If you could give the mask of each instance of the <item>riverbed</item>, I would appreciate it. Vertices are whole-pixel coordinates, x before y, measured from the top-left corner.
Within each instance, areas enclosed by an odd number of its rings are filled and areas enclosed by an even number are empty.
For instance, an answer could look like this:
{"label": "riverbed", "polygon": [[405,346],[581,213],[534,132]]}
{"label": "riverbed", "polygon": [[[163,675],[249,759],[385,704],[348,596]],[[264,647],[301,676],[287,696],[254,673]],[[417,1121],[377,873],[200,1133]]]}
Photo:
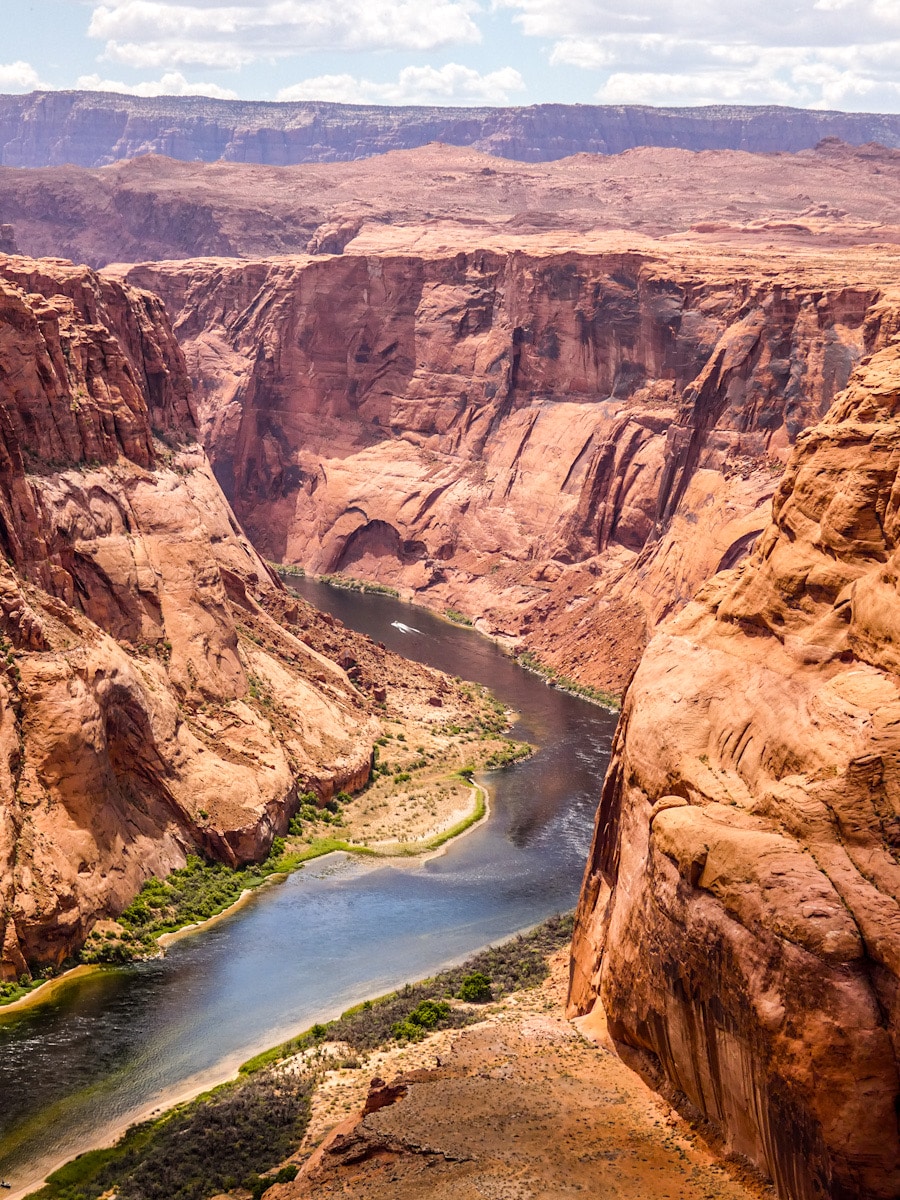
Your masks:
{"label": "riverbed", "polygon": [[38,1182],[49,1168],[160,1106],[226,1078],[249,1056],[354,1003],[435,971],[576,903],[616,717],[611,713],[553,688],[517,666],[491,640],[389,597],[344,592],[305,579],[290,582],[303,597],[400,653],[488,687],[520,715],[511,735],[537,745],[536,755],[503,771],[482,775],[491,793],[491,817],[428,861],[395,860],[387,864],[335,854],[308,864],[280,886],[263,889],[229,917],[172,945],[163,959],[99,972],[59,985],[48,1004],[0,1015],[0,1177],[14,1183],[12,1197]]}

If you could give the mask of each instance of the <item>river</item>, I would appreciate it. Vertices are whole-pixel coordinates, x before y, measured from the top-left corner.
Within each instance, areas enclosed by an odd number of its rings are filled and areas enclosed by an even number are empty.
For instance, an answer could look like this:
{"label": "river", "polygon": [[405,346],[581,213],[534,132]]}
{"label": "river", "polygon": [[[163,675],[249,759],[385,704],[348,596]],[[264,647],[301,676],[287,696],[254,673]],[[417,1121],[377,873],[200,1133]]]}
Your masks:
{"label": "river", "polygon": [[613,714],[552,688],[517,666],[489,639],[389,597],[345,592],[303,579],[291,583],[310,602],[400,653],[488,687],[520,715],[512,735],[539,746],[531,759],[481,777],[491,790],[491,817],[434,858],[378,864],[341,854],[314,861],[278,886],[258,891],[243,908],[195,936],[178,940],[161,960],[101,971],[63,984],[50,1001],[35,1008],[0,1014],[0,1177],[13,1183],[12,1200],[66,1157],[109,1140],[113,1131],[182,1095],[193,1094],[227,1077],[248,1057],[318,1021],[334,1017],[351,1004],[438,970],[576,903],[615,722]]}

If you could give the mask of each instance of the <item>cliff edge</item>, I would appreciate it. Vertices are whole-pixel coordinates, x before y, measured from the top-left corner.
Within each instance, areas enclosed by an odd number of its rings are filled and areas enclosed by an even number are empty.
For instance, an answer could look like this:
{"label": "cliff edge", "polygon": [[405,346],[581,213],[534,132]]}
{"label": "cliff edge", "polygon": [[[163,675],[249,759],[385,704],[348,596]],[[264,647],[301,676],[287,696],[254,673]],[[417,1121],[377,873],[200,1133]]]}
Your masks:
{"label": "cliff edge", "polygon": [[601,1001],[622,1054],[658,1086],[683,1095],[722,1131],[729,1146],[769,1171],[783,1197],[887,1200],[900,1192],[898,1121],[900,1038],[900,604],[897,590],[900,567],[900,354],[896,315],[881,308],[872,348],[823,422],[801,434],[774,501],[772,522],[745,563],[712,579],[652,640],[628,692],[603,795],[576,924],[570,1003],[580,1013]]}

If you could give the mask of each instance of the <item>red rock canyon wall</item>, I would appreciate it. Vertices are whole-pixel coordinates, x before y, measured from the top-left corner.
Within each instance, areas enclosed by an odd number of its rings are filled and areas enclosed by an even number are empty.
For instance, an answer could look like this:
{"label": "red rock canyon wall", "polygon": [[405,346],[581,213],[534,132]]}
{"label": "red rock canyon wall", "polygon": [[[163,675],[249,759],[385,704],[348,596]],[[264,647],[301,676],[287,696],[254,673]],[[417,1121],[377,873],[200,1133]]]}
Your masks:
{"label": "red rock canyon wall", "polygon": [[757,258],[697,256],[646,240],[596,234],[577,249],[558,249],[556,238],[488,239],[484,250],[446,248],[435,233],[423,233],[420,250],[393,248],[379,234],[350,244],[341,256],[260,261],[198,260],[131,267],[126,278],[160,293],[169,308],[196,387],[201,428],[216,474],[254,542],[265,555],[327,573],[340,571],[397,585],[436,608],[461,608],[492,634],[523,638],[541,657],[585,682],[620,689],[633,669],[650,630],[721,567],[736,563],[768,521],[768,505],[795,436],[822,416],[871,340],[870,315],[881,293],[864,270],[850,283],[843,261],[786,267],[776,254],[763,270]]}
{"label": "red rock canyon wall", "polygon": [[261,857],[294,810],[297,790],[312,786],[324,796],[367,779],[375,727],[370,694],[375,685],[389,690],[416,672],[287,596],[241,531],[197,442],[189,380],[168,321],[157,298],[60,262],[0,257],[0,738],[0,977],[17,977],[32,963],[58,963],[81,944],[98,917],[118,914],[150,874],[164,875],[195,847],[233,864]]}
{"label": "red rock canyon wall", "polygon": [[783,1197],[885,1200],[900,1194],[898,1119],[900,1043],[900,731],[898,557],[900,486],[900,351],[896,308],[884,306],[872,313],[873,349],[823,422],[801,434],[774,501],[772,520],[750,559],[707,583],[689,606],[655,635],[627,694],[581,899],[573,951],[572,1005],[583,1013],[600,997],[620,1050],[656,1084],[682,1093],[724,1133],[727,1144],[770,1171]]}

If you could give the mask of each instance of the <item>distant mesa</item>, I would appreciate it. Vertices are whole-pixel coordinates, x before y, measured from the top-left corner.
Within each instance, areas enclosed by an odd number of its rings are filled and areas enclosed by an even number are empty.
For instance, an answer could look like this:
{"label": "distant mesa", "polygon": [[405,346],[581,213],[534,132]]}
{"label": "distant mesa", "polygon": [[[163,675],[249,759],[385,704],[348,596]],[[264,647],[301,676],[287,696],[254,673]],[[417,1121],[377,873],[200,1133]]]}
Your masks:
{"label": "distant mesa", "polygon": [[614,154],[642,146],[766,153],[811,149],[826,138],[858,145],[875,141],[890,148],[900,148],[900,115],[829,112],[770,106],[712,106],[685,108],[543,104],[520,108],[383,107],[311,101],[288,103],[230,101],[199,97],[137,97],[107,93],[69,91],[0,96],[0,166],[39,167],[70,164],[94,168],[146,154],[159,154],[186,161],[223,161],[277,165],[354,160],[396,149],[413,149],[436,141],[474,148],[501,158],[532,162],[552,161],[579,153]]}

